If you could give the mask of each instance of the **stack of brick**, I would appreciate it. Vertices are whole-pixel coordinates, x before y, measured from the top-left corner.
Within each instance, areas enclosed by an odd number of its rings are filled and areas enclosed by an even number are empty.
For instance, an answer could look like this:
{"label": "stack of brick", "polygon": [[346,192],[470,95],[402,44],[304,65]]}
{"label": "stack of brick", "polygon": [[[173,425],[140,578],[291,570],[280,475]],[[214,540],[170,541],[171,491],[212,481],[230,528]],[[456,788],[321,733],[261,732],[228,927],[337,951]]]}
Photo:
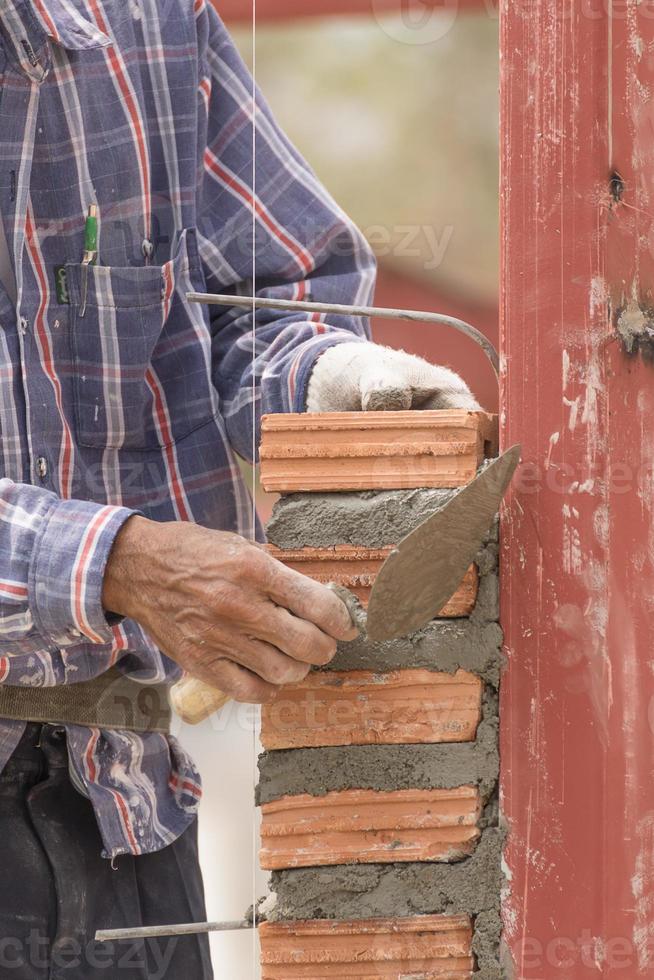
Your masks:
{"label": "stack of brick", "polygon": [[[502,977],[499,949],[502,832],[498,824],[498,699],[502,637],[498,621],[497,540],[492,533],[453,599],[429,625],[408,637],[372,643],[363,632],[355,642],[340,645],[335,661],[285,692],[263,712],[259,796],[262,813],[261,867],[271,870],[272,908],[260,929],[263,980],[317,980],[321,978],[423,978],[495,980]],[[471,480],[484,456],[495,453],[492,418],[463,412],[371,413],[367,415],[272,417],[264,422],[262,477],[265,488],[283,492],[267,528],[269,540],[283,560],[320,580],[340,582],[355,592],[364,607],[376,573],[389,549],[450,498],[454,488]]]}

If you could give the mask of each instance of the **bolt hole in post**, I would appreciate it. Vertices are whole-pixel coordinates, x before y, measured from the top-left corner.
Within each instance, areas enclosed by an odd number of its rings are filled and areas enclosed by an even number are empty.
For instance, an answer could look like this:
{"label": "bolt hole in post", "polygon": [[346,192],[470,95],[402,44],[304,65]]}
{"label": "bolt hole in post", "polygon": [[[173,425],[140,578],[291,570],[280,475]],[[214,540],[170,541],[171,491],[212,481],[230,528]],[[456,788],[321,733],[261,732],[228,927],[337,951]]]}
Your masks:
{"label": "bolt hole in post", "polygon": [[621,203],[623,198],[626,187],[625,182],[619,172],[616,169],[611,175],[609,180],[610,192],[615,203]]}

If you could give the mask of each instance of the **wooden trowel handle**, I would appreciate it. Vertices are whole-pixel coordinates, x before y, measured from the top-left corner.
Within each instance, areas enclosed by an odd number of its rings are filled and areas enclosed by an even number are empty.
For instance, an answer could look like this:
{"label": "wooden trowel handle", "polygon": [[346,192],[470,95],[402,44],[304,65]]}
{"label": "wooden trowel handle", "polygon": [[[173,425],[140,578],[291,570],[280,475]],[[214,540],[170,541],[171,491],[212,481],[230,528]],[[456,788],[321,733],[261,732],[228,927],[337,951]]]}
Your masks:
{"label": "wooden trowel handle", "polygon": [[232,699],[218,689],[210,686],[188,675],[178,682],[171,690],[171,703],[177,714],[188,724],[197,725],[216,712]]}

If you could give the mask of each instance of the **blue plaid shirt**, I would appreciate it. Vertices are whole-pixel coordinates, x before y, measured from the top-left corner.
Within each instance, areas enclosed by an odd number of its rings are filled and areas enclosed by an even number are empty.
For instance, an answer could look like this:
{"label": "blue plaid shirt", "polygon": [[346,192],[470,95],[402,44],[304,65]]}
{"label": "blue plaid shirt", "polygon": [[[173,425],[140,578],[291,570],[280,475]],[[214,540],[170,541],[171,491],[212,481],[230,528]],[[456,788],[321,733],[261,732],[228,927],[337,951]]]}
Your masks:
{"label": "blue plaid shirt", "polygon": [[[368,335],[362,320],[259,312],[253,339],[251,315],[233,307],[208,309],[186,301],[189,289],[363,304],[370,300],[375,264],[363,239],[279,129],[260,95],[253,103],[253,83],[213,7],[197,0],[4,0],[0,12],[0,211],[14,269],[17,301],[0,286],[0,468],[0,683],[46,686],[86,681],[115,664],[141,681],[175,680],[179,673],[133,621],[108,622],[101,604],[102,571],[120,525],[136,510],[154,520],[183,520],[251,535],[251,505],[234,453],[250,459],[260,412],[302,411],[311,368],[325,347]],[[194,818],[201,793],[198,772],[173,738],[69,726],[68,736],[73,774],[93,802],[107,856],[155,851],[175,840]],[[97,203],[100,219],[98,263],[82,271],[85,215]],[[22,735],[23,723],[0,722],[0,768]]]}

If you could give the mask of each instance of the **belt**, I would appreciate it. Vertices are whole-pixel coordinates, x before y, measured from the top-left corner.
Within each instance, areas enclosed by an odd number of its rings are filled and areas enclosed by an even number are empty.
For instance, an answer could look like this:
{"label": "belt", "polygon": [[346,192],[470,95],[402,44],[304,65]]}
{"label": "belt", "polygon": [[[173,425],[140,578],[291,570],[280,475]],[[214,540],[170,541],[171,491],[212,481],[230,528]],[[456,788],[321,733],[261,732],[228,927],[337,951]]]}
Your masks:
{"label": "belt", "polygon": [[0,684],[0,718],[30,722],[57,724],[69,724],[139,732],[157,732],[166,734],[170,731],[171,711],[168,695],[169,687],[165,684],[146,684],[135,682],[115,667],[88,682],[50,687],[20,687]]}

